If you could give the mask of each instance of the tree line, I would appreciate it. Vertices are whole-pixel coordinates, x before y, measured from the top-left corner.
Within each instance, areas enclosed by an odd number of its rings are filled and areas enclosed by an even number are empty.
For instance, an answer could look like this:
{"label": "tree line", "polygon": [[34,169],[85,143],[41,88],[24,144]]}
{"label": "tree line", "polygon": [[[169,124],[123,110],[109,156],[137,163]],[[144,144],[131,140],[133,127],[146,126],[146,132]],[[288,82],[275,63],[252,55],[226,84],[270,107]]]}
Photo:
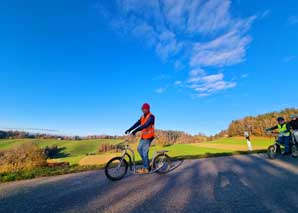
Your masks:
{"label": "tree line", "polygon": [[38,139],[48,139],[67,140],[79,140],[98,139],[117,139],[122,138],[121,136],[101,135],[92,135],[81,137],[83,136],[71,136],[59,135],[40,133],[31,133],[23,131],[12,130],[6,131],[0,130],[0,139],[21,139],[25,138]]}
{"label": "tree line", "polygon": [[[100,135],[92,135],[83,137],[75,136],[65,136],[45,134],[35,133],[37,134],[31,134],[27,132],[21,131],[0,131],[0,139],[20,139],[24,138],[39,139],[45,139],[68,140],[78,140],[101,139],[125,139],[125,136],[120,136]],[[177,143],[179,144],[188,143],[192,143],[206,141],[208,137],[203,134],[200,134],[193,136],[182,131],[166,130],[156,130],[156,143],[160,144],[161,145],[169,145]]]}
{"label": "tree line", "polygon": [[[276,125],[276,118],[280,116],[284,117],[286,120],[290,120],[290,115],[294,114],[298,114],[298,108],[288,108],[279,112],[272,112],[259,115],[255,116],[248,116],[242,119],[235,120],[230,123],[227,129],[220,132],[212,136],[207,136],[203,134],[192,135],[182,131],[168,130],[156,130],[156,136],[155,143],[163,146],[175,144],[182,144],[197,143],[207,141],[212,141],[219,138],[226,137],[243,136],[245,131],[249,131],[251,135],[256,136],[267,136],[264,130],[269,127]],[[75,136],[67,136],[44,134],[39,133],[33,134],[22,131],[0,131],[0,139],[7,138],[15,139],[22,138],[52,139],[65,140],[75,140],[98,139],[123,139],[126,137],[124,136],[98,135],[91,135],[83,137]]]}
{"label": "tree line", "polygon": [[288,108],[279,112],[272,112],[263,114],[256,116],[248,116],[242,119],[232,121],[229,126],[227,130],[220,133],[222,137],[222,135],[226,135],[230,137],[237,136],[243,136],[244,132],[244,131],[248,131],[254,136],[267,136],[265,130],[266,128],[271,127],[277,124],[276,118],[280,116],[284,117],[287,121],[290,121],[290,115],[294,114],[298,114],[298,109],[296,108]]}

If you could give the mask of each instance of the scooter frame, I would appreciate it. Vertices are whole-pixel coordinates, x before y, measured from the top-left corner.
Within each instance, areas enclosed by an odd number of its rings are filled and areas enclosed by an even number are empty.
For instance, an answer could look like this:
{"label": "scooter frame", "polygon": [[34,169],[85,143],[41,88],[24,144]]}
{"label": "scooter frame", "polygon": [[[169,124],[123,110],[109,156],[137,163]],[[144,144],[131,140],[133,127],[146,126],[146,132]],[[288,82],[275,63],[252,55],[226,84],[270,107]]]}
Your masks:
{"label": "scooter frame", "polygon": [[[134,150],[130,147],[129,148],[128,142],[125,142],[124,148],[122,151],[122,152],[121,156],[120,156],[122,160],[120,164],[119,164],[120,166],[122,162],[125,157],[128,157],[129,161],[129,167],[130,171],[134,174],[136,174],[140,175],[141,174],[137,173],[136,167],[137,167],[135,159],[135,154]],[[144,173],[147,174],[152,174],[159,171],[162,167],[158,168],[154,168],[153,166],[154,166],[153,163],[155,160],[157,156],[163,155],[165,159],[169,157],[165,154],[169,151],[167,150],[160,150],[162,151],[158,151],[154,152],[153,157],[150,163],[151,168],[153,168],[149,173]]]}

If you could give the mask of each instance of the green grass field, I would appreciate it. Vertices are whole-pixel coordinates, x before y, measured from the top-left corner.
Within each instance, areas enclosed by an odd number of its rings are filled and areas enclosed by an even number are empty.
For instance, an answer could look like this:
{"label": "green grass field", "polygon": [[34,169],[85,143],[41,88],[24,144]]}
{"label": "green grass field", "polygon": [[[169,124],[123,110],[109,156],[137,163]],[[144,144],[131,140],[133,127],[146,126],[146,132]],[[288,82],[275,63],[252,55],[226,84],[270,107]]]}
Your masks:
{"label": "green grass field", "polygon": [[[58,157],[52,161],[65,162],[69,162],[72,166],[65,168],[51,168],[47,167],[34,169],[29,171],[23,171],[7,173],[0,173],[0,182],[14,181],[16,180],[29,179],[46,176],[58,175],[103,168],[104,164],[113,157],[120,154],[113,152],[88,156],[85,154],[90,153],[97,153],[100,143],[111,143],[116,144],[122,142],[122,140],[108,140],[110,139],[92,140],[70,141],[65,140],[61,141],[55,140],[31,139],[13,139],[11,140],[0,140],[0,151],[9,149],[17,145],[31,141],[35,142],[42,148],[49,146],[56,145],[60,148],[64,148],[63,149]],[[237,138],[224,138],[209,142],[190,144],[176,144],[171,146],[163,147],[153,145],[150,149],[149,155],[152,157],[153,153],[158,150],[168,150],[170,157],[188,159],[194,159],[204,157],[209,157],[230,155],[237,154],[243,154],[247,153],[247,146],[244,138],[239,137]],[[265,138],[252,138],[252,143],[254,148],[257,152],[266,150],[268,146],[272,143],[272,140]],[[136,143],[130,146],[136,151],[137,147]],[[136,161],[140,161],[140,156],[136,153]]]}
{"label": "green grass field", "polygon": [[[0,150],[9,149],[18,144],[24,143],[29,141],[33,141],[37,143],[41,148],[48,146],[56,145],[60,148],[65,149],[61,152],[61,156],[54,160],[59,161],[70,162],[71,165],[78,164],[83,159],[88,158],[87,153],[97,153],[98,148],[101,143],[111,143],[115,144],[121,142],[121,140],[102,139],[98,140],[92,140],[70,141],[65,140],[61,141],[49,139],[14,139],[10,140],[0,140]],[[164,149],[169,150],[169,155],[172,157],[193,157],[202,155],[228,153],[232,153],[240,151],[246,151],[247,149],[246,143],[244,138],[238,137],[240,138],[224,138],[216,140],[211,142],[207,142],[192,144],[176,144],[171,146],[163,147],[156,146],[152,146],[150,150],[150,156],[152,156],[155,151]],[[252,138],[252,142],[253,146],[256,150],[263,150],[267,148],[271,142],[269,138]],[[103,163],[106,159],[107,156],[101,155],[97,155],[98,160],[94,162],[94,164]],[[135,159],[140,160],[138,153]],[[132,147],[136,150],[136,144]],[[108,156],[118,155],[114,153]]]}
{"label": "green grass field", "polygon": [[[207,143],[211,143],[221,145],[231,144],[236,145],[246,145],[245,139],[240,137],[236,137],[232,138],[223,138],[210,142],[204,142]],[[252,137],[251,140],[252,140],[252,144],[253,146],[262,147],[268,147],[270,143],[271,144],[273,139],[261,137]]]}

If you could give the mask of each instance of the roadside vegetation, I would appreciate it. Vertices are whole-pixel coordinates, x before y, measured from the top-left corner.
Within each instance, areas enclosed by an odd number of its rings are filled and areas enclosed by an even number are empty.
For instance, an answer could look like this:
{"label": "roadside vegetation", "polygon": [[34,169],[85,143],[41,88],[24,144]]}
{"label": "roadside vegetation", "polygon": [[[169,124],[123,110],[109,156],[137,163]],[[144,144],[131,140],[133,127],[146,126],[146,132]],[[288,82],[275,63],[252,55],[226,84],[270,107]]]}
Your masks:
{"label": "roadside vegetation", "polygon": [[[3,182],[34,178],[38,177],[58,175],[84,171],[101,169],[108,160],[113,157],[119,155],[118,145],[124,140],[104,139],[98,140],[64,141],[52,140],[44,140],[40,139],[36,140],[19,139],[12,142],[8,140],[0,140],[0,160],[1,164],[0,169],[0,182]],[[224,138],[210,142],[205,141],[200,143],[180,144],[165,145],[156,143],[150,149],[150,157],[155,151],[163,149],[169,150],[170,157],[176,158],[193,159],[207,157],[214,157],[248,153],[244,138],[240,137]],[[271,142],[268,138],[253,138],[253,145],[256,149],[256,152],[263,152]],[[55,163],[69,162],[71,164],[51,167],[47,166],[54,162]],[[129,145],[136,151],[137,147],[137,143],[133,142]],[[141,160],[137,153],[136,158],[137,162]]]}

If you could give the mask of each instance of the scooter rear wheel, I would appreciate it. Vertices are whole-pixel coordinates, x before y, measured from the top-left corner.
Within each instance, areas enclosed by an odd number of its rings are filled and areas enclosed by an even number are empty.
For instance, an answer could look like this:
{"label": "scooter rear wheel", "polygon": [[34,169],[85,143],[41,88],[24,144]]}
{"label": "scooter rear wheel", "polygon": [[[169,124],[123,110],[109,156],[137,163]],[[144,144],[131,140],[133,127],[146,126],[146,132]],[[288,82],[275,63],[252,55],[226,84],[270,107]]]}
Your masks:
{"label": "scooter rear wheel", "polygon": [[113,181],[117,181],[122,179],[126,174],[128,170],[128,164],[126,160],[124,158],[120,157],[116,157],[114,158],[113,158],[106,164],[105,169],[105,174],[107,178]]}
{"label": "scooter rear wheel", "polygon": [[153,162],[153,169],[156,170],[156,173],[161,174],[165,174],[169,172],[171,168],[171,163],[172,163],[171,159],[168,155],[164,154],[160,154],[156,156]]}

